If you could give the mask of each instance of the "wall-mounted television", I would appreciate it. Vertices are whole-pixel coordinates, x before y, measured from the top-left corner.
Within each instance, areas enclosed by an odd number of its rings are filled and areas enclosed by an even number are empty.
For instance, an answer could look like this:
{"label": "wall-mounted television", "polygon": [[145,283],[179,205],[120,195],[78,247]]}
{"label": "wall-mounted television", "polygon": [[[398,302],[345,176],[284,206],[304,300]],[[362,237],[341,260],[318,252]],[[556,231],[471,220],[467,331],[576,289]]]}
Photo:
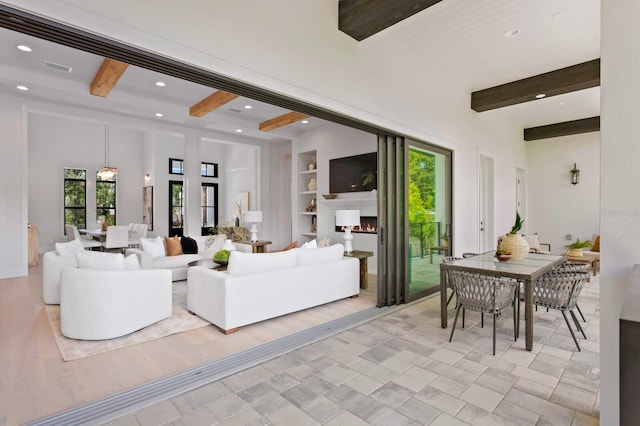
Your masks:
{"label": "wall-mounted television", "polygon": [[329,181],[329,189],[331,193],[339,193],[365,191],[370,191],[377,188],[377,152],[333,159],[329,161],[330,170]]}

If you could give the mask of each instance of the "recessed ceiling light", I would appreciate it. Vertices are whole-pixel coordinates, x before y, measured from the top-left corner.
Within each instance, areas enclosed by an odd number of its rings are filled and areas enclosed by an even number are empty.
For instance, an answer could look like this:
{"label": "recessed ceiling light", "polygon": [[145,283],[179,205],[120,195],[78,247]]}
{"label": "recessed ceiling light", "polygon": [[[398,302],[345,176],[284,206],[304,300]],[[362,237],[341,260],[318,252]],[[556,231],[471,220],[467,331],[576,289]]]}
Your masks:
{"label": "recessed ceiling light", "polygon": [[238,133],[242,133],[243,130],[241,129],[236,129],[235,131]]}
{"label": "recessed ceiling light", "polygon": [[546,97],[546,94],[542,94],[544,93],[540,94],[539,94],[535,96],[536,99],[540,99]]}
{"label": "recessed ceiling light", "polygon": [[302,120],[301,123],[303,124],[307,124],[310,122],[307,120]]}
{"label": "recessed ceiling light", "polygon": [[512,28],[514,29],[507,30],[503,35],[508,38],[518,36],[521,32],[521,30],[517,28]]}
{"label": "recessed ceiling light", "polygon": [[252,106],[250,105],[245,105],[244,108],[247,109],[252,109]]}
{"label": "recessed ceiling light", "polygon": [[163,113],[155,113],[155,116],[158,117],[163,117]]}
{"label": "recessed ceiling light", "polygon": [[165,83],[161,81],[157,81],[155,84],[156,86],[161,87],[165,87],[166,85]]}
{"label": "recessed ceiling light", "polygon": [[23,85],[19,85],[15,87],[20,90],[25,91],[29,90],[29,88]]}
{"label": "recessed ceiling light", "polygon": [[20,50],[26,52],[31,52],[32,50],[29,46],[25,45],[18,45],[15,47]]}

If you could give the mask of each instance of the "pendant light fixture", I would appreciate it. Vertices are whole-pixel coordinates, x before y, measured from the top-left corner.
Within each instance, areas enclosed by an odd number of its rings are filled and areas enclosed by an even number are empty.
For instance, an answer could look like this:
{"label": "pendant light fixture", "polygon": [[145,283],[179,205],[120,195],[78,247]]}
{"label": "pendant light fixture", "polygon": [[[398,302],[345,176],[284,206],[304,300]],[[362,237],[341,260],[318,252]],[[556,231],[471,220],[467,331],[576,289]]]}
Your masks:
{"label": "pendant light fixture", "polygon": [[98,171],[97,176],[99,180],[112,180],[117,173],[117,168],[109,167],[109,128],[108,124],[105,124],[105,166]]}

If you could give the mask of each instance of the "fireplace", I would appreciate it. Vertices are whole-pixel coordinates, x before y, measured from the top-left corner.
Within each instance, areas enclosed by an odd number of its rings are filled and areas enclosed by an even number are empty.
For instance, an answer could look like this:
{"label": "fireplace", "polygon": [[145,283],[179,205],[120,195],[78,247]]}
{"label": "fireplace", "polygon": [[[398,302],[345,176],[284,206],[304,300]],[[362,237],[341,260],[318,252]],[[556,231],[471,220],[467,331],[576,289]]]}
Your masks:
{"label": "fireplace", "polygon": [[[360,233],[377,234],[377,216],[360,216],[360,226],[352,228],[352,233]],[[335,232],[344,232],[343,227],[335,226]]]}

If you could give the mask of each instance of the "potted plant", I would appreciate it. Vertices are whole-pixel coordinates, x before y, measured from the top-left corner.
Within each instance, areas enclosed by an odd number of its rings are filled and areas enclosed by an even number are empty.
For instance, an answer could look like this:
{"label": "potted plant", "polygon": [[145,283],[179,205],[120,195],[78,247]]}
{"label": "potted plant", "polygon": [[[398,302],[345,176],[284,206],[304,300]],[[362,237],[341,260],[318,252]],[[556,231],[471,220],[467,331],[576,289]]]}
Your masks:
{"label": "potted plant", "polygon": [[524,221],[516,210],[516,215],[515,222],[508,234],[503,239],[499,249],[511,253],[514,260],[520,260],[524,258],[529,251],[529,246],[527,242],[519,233],[524,222]]}
{"label": "potted plant", "polygon": [[500,261],[508,261],[512,256],[512,254],[508,251],[502,249],[498,249],[496,252],[496,258]]}
{"label": "potted plant", "polygon": [[575,242],[562,246],[568,251],[568,255],[574,257],[583,257],[582,249],[587,248],[591,246],[591,241],[589,240],[580,241],[578,237]]}

